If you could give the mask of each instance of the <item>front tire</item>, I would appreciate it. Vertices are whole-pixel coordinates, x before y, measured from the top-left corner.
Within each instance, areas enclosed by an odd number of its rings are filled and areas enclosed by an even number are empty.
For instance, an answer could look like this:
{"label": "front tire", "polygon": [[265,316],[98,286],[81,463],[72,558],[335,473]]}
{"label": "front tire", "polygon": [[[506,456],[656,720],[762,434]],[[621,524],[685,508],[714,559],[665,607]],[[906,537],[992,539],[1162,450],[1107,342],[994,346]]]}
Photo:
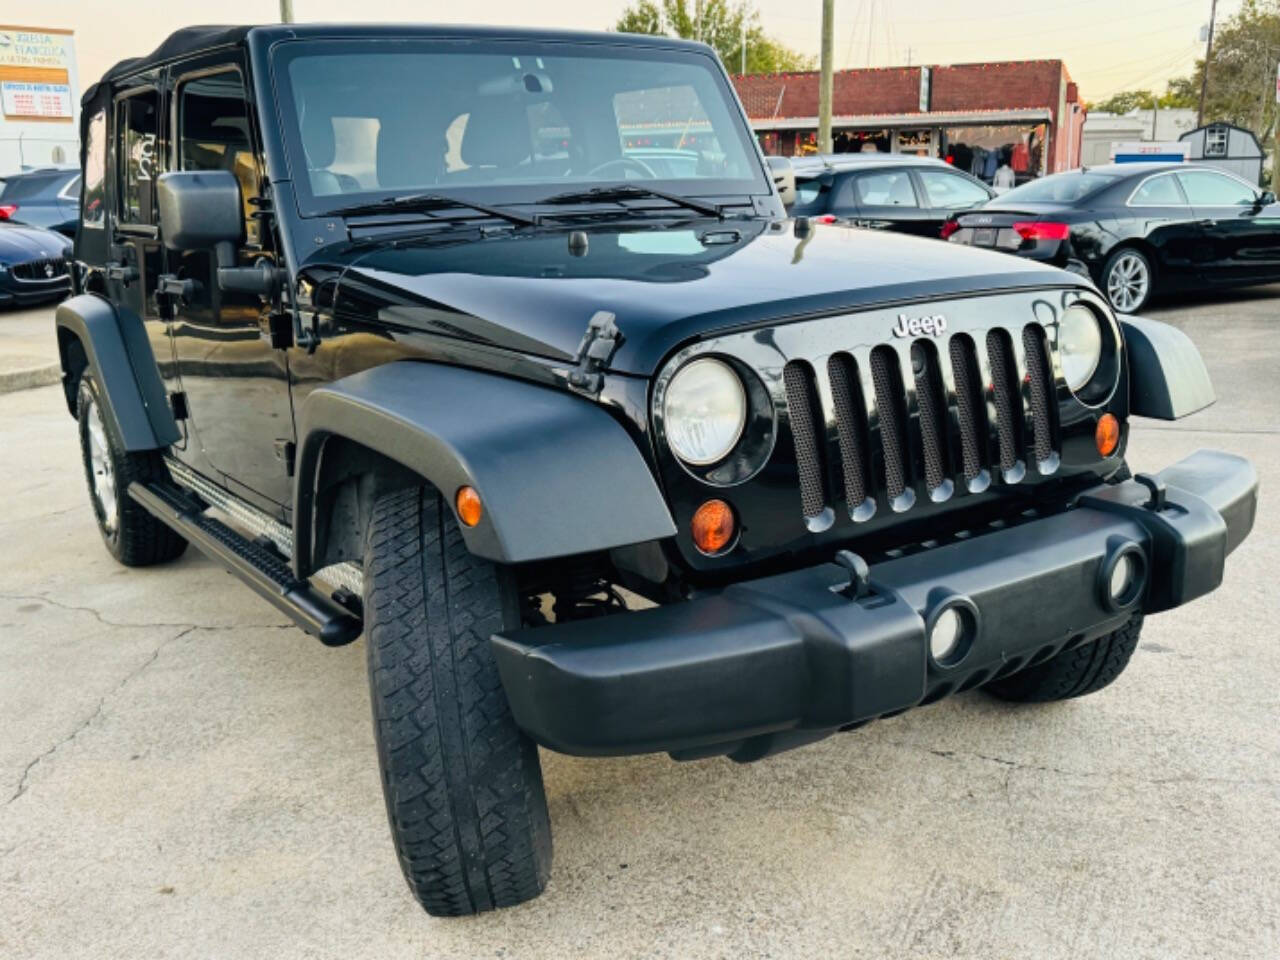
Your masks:
{"label": "front tire", "polygon": [[1111,306],[1119,313],[1133,314],[1142,309],[1149,301],[1155,286],[1155,270],[1150,258],[1143,252],[1133,247],[1124,247],[1110,254],[1103,268],[1101,285]]}
{"label": "front tire", "polygon": [[547,884],[552,856],[550,825],[537,749],[512,718],[489,642],[490,635],[519,625],[519,601],[506,570],[468,553],[454,516],[434,489],[420,488],[391,493],[377,500],[366,539],[364,611],[374,728],[388,818],[402,871],[415,898],[433,916],[459,916],[514,905],[538,896]]}
{"label": "front tire", "polygon": [[82,457],[91,502],[100,533],[110,553],[122,564],[133,567],[148,566],[173,561],[186,550],[187,541],[128,497],[128,486],[135,481],[144,483],[167,478],[167,470],[159,451],[126,452],[116,436],[109,417],[104,414],[102,391],[91,371],[86,370],[80,378],[77,395],[78,426]]}
{"label": "front tire", "polygon": [[1116,680],[1126,667],[1138,643],[1143,621],[1142,614],[1136,614],[1130,621],[1112,633],[1078,647],[1060,653],[1043,663],[985,685],[984,689],[1000,699],[1017,702],[1048,702],[1082,696],[1102,689]]}

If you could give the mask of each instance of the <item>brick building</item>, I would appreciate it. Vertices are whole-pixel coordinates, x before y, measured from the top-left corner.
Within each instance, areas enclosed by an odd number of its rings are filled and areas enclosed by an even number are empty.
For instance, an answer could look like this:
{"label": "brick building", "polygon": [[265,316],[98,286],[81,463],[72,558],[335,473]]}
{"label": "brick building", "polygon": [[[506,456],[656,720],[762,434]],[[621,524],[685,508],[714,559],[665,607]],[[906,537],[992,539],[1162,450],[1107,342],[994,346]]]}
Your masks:
{"label": "brick building", "polygon": [[[1076,85],[1061,60],[1026,61],[845,70],[834,74],[832,126],[836,152],[906,152],[950,158],[958,167],[990,176],[993,164],[1009,163],[1021,179],[1078,166],[1084,113]],[[816,150],[819,73],[804,72],[734,76],[735,86],[766,153],[796,156]]]}

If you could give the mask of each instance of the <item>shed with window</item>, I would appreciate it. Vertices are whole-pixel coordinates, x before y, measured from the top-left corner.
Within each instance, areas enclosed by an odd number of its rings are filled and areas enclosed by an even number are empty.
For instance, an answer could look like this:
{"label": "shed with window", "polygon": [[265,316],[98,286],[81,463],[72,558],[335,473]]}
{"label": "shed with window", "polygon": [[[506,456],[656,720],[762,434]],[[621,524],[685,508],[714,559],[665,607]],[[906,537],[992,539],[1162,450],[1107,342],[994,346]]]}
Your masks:
{"label": "shed with window", "polygon": [[1250,130],[1227,123],[1212,123],[1184,133],[1179,139],[1189,144],[1189,160],[1222,169],[1245,179],[1254,184],[1260,184],[1263,159],[1263,151],[1255,135]]}

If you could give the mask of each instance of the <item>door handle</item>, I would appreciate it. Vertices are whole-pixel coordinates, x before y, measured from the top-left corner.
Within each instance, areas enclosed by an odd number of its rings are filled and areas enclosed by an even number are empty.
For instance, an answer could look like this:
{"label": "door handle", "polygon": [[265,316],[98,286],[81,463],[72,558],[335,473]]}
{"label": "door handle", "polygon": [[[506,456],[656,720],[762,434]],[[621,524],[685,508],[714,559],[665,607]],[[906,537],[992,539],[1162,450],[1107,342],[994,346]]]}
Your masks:
{"label": "door handle", "polygon": [[1216,225],[1217,221],[1212,219],[1201,219],[1196,221],[1196,224],[1203,227],[1210,227]]}

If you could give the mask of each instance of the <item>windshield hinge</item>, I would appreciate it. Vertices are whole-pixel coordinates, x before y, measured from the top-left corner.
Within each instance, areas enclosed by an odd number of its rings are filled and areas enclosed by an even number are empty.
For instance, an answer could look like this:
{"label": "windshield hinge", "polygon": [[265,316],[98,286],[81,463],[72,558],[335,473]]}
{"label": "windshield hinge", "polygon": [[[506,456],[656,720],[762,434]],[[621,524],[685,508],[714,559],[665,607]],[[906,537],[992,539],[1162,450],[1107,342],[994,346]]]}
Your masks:
{"label": "windshield hinge", "polygon": [[616,324],[615,314],[605,311],[598,311],[591,318],[577,352],[577,366],[568,372],[568,383],[571,389],[590,396],[598,396],[603,386],[603,371],[617,348],[621,345],[623,338]]}

